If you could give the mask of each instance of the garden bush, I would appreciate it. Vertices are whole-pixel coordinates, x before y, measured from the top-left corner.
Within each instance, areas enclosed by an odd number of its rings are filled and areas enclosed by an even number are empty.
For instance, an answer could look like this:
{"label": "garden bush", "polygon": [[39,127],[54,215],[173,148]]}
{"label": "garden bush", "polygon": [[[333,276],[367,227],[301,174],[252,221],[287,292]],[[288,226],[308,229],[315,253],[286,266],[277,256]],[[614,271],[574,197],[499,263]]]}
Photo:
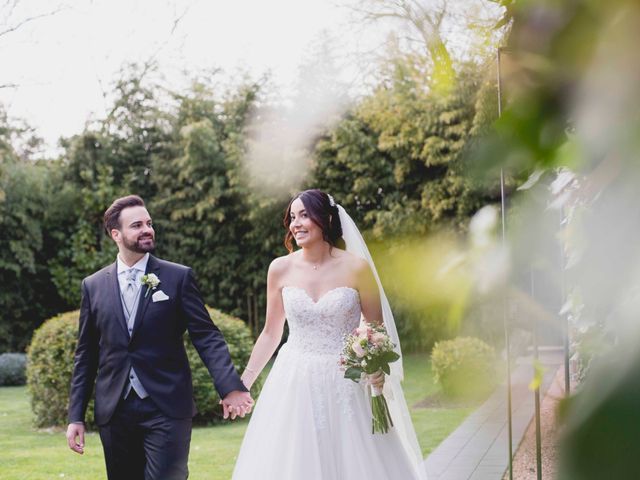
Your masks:
{"label": "garden bush", "polygon": [[431,357],[436,380],[442,387],[445,394],[452,397],[480,397],[492,390],[495,386],[495,371],[496,361],[494,349],[480,339],[472,337],[458,337],[451,340],[437,342],[433,349]]}
{"label": "garden bush", "polygon": [[[68,396],[75,351],[78,327],[79,310],[59,315],[46,321],[34,332],[31,343],[28,349],[27,378],[28,389],[31,396],[31,406],[34,417],[35,427],[66,426],[67,420]],[[89,426],[93,424],[93,401],[87,411],[86,422]]]}
{"label": "garden bush", "polygon": [[[67,422],[68,397],[77,337],[79,311],[73,311],[55,317],[47,321],[34,332],[33,338],[28,350],[27,373],[27,381],[34,418],[34,423],[37,427],[64,426]],[[202,422],[221,418],[221,411],[218,405],[219,398],[206,368],[200,359],[197,352],[185,333],[185,342],[193,376],[194,395],[199,413],[195,420]],[[214,309],[209,309],[212,319],[225,336],[234,363],[241,372],[246,365],[253,345],[251,333],[242,320],[226,315]],[[86,421],[89,426],[93,426],[93,399],[87,408]],[[259,390],[259,382],[255,383],[253,394]]]}
{"label": "garden bush", "polygon": [[26,354],[20,353],[5,353],[0,355],[0,386],[9,386],[24,385],[26,381]]}

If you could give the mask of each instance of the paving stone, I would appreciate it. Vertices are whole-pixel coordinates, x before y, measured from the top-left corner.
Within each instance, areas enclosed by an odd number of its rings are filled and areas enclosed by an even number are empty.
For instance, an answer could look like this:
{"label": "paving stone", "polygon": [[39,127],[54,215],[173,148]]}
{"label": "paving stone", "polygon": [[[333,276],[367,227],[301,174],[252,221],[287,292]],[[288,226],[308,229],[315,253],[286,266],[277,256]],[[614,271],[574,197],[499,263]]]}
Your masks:
{"label": "paving stone", "polygon": [[[425,465],[429,480],[500,480],[508,467],[508,440],[506,386],[497,387],[493,395],[473,413],[446,439],[426,458]],[[514,453],[519,444],[534,414],[534,397],[528,386],[533,370],[531,357],[518,359],[512,370],[512,444]],[[562,366],[563,358],[562,350],[541,351],[540,359],[546,369],[541,387],[541,393],[546,392],[555,376],[556,370]]]}

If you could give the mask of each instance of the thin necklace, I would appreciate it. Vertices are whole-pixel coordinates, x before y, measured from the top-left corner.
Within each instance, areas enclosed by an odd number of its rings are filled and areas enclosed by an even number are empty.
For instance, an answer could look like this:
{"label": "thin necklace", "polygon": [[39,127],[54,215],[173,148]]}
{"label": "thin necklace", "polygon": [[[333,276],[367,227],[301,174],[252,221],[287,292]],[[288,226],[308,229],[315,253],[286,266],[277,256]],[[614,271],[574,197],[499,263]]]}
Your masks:
{"label": "thin necklace", "polygon": [[318,268],[322,266],[324,262],[321,262],[317,263],[312,263],[311,265],[314,271],[318,270]]}
{"label": "thin necklace", "polygon": [[325,260],[321,258],[319,262],[315,263],[313,262],[309,262],[311,265],[313,270],[316,271],[326,262],[323,261]]}

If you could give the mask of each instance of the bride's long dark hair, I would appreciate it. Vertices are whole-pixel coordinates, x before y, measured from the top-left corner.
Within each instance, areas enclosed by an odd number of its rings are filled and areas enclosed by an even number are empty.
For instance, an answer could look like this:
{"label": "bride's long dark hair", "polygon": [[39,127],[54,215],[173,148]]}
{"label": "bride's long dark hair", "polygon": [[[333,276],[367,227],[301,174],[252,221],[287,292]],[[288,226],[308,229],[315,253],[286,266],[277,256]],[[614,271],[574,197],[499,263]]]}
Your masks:
{"label": "bride's long dark hair", "polygon": [[318,189],[310,189],[299,193],[291,199],[286,209],[283,220],[284,226],[286,230],[284,241],[284,245],[290,253],[293,252],[294,238],[290,230],[291,218],[291,204],[297,199],[301,200],[311,220],[321,228],[324,240],[329,243],[332,247],[344,247],[344,243],[342,240],[342,228],[339,216],[339,212],[336,204],[332,202],[328,194]]}

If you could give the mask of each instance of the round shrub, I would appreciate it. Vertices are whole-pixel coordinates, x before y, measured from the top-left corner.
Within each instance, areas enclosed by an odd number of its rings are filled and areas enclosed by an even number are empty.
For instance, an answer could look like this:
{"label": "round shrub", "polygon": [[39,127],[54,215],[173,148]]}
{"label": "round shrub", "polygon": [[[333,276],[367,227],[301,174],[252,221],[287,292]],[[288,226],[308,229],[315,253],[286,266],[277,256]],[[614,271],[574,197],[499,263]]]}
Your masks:
{"label": "round shrub", "polygon": [[[36,427],[61,426],[67,424],[67,416],[69,389],[74,360],[77,338],[79,311],[77,310],[59,315],[44,322],[34,333],[28,351],[27,374],[27,383],[31,398],[31,406],[34,417],[34,423]],[[93,425],[93,400],[87,409],[86,420],[87,425]]]}
{"label": "round shrub", "polygon": [[[220,398],[213,386],[213,382],[209,373],[189,338],[185,334],[185,343],[192,371],[194,396],[198,411],[198,415],[193,420],[198,423],[207,423],[219,421],[222,417],[222,409],[219,404]],[[208,307],[209,313],[213,321],[223,334],[228,345],[232,360],[240,374],[247,365],[254,343],[250,330],[242,320],[223,313],[218,310]],[[261,382],[259,378],[252,387],[252,397],[256,397],[261,387]]]}
{"label": "round shrub", "polygon": [[436,381],[440,383],[445,394],[454,397],[478,397],[484,395],[495,387],[495,352],[493,348],[478,338],[470,337],[458,337],[454,339],[438,342],[434,346],[431,357]]}
{"label": "round shrub", "polygon": [[24,385],[26,381],[26,354],[22,353],[5,353],[0,355],[0,386],[11,386]]}
{"label": "round shrub", "polygon": [[[73,311],[58,316],[46,321],[35,332],[28,350],[27,379],[35,425],[39,427],[62,426],[67,424],[68,397],[77,338],[79,311]],[[193,376],[194,395],[199,413],[195,420],[208,421],[221,418],[221,410],[218,404],[219,399],[210,376],[193,345],[185,333],[185,342]],[[242,372],[247,363],[253,346],[253,339],[249,329],[242,320],[224,314],[214,309],[208,308],[214,322],[222,332],[227,342],[234,365]],[[90,426],[94,425],[93,399],[86,412],[86,423]],[[258,392],[260,385],[257,381],[251,392]]]}

